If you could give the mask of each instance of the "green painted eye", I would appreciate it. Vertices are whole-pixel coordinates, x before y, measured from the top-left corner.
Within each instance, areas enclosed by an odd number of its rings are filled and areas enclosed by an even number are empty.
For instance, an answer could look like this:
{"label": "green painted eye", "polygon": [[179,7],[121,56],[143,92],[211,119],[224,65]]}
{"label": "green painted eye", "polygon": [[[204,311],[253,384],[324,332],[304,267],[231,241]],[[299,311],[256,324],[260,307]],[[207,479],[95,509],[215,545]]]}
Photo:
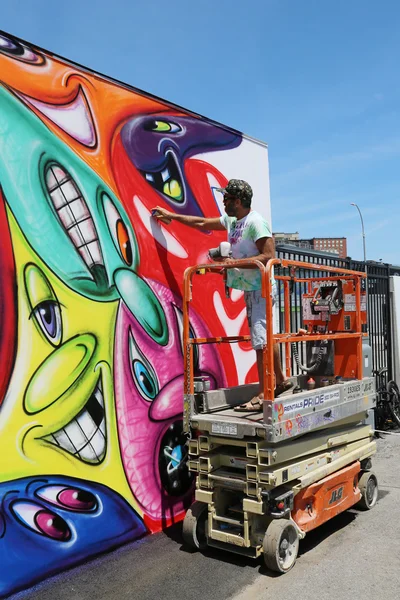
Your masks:
{"label": "green painted eye", "polygon": [[151,123],[151,125],[149,128],[151,131],[163,133],[167,132],[172,133],[176,133],[180,131],[181,131],[181,127],[174,123],[160,120],[156,120]]}

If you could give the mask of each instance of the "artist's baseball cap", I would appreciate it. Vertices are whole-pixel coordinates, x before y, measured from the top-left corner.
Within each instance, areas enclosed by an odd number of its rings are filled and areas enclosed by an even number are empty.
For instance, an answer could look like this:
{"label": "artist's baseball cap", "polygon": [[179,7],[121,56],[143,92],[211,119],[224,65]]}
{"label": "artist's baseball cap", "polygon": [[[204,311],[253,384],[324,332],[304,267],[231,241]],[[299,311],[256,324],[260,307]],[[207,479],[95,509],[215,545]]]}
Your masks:
{"label": "artist's baseball cap", "polygon": [[231,179],[225,188],[216,188],[216,191],[220,191],[224,194],[228,194],[237,198],[244,200],[251,201],[253,194],[252,188],[246,181],[238,179]]}

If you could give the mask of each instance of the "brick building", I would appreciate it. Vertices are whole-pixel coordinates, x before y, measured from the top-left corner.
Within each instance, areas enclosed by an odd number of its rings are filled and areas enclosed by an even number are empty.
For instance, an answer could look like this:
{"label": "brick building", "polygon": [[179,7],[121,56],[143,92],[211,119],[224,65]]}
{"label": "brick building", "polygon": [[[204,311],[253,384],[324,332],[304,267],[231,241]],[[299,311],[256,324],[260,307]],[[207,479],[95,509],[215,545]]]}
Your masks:
{"label": "brick building", "polygon": [[317,237],[305,239],[299,238],[299,233],[297,232],[291,233],[277,232],[273,234],[276,244],[287,244],[297,246],[297,247],[309,250],[315,250],[327,252],[334,254],[341,258],[345,258],[347,255],[347,239],[344,237]]}
{"label": "brick building", "polygon": [[316,250],[321,250],[338,254],[340,258],[345,258],[347,255],[347,239],[344,237],[336,237],[334,238],[313,238],[313,248]]}

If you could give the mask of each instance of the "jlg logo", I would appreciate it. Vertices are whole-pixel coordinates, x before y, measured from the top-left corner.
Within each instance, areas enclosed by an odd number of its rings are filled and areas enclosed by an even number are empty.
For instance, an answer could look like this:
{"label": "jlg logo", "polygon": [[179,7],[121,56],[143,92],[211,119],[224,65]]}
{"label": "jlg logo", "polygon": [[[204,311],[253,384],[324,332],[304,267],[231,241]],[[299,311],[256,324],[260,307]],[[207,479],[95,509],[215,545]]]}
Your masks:
{"label": "jlg logo", "polygon": [[344,488],[342,487],[333,491],[330,499],[329,504],[330,505],[342,499],[343,495],[343,492]]}

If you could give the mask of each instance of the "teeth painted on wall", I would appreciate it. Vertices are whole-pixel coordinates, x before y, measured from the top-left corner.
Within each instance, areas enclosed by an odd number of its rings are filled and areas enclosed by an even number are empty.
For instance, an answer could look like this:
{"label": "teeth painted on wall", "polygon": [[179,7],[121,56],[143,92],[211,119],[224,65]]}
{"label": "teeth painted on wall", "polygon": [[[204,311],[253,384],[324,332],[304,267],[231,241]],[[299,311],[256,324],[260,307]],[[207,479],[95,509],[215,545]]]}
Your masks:
{"label": "teeth painted on wall", "polygon": [[86,202],[81,192],[72,178],[60,165],[55,164],[51,164],[47,166],[45,173],[45,181],[47,190],[58,217],[64,229],[69,236],[72,242],[89,268],[97,264],[104,265],[104,262],[95,225],[87,206]]}
{"label": "teeth painted on wall", "polygon": [[55,444],[85,462],[97,464],[101,462],[105,456],[106,450],[106,434],[104,400],[102,392],[101,380],[99,380],[93,392],[81,412],[70,422],[61,429],[44,438],[47,442]]}
{"label": "teeth painted on wall", "polygon": [[[203,260],[208,250],[226,239],[224,232],[195,231],[175,222],[168,226],[155,221],[150,211],[158,205],[181,214],[218,217],[224,207],[214,188],[225,186],[229,178],[247,177],[257,192],[254,207],[269,215],[268,160],[266,146],[250,141],[237,132],[80,67],[6,33],[0,32],[0,423],[0,596],[7,595],[146,533],[156,532],[182,519],[193,498],[194,480],[186,465],[187,448],[182,426],[183,397],[182,288],[184,269]],[[222,280],[204,278],[191,310],[191,333],[197,336],[247,334],[242,294],[233,293],[232,301],[225,299]],[[241,348],[202,345],[195,353],[195,373],[209,378],[211,389],[250,380],[255,354]]]}

